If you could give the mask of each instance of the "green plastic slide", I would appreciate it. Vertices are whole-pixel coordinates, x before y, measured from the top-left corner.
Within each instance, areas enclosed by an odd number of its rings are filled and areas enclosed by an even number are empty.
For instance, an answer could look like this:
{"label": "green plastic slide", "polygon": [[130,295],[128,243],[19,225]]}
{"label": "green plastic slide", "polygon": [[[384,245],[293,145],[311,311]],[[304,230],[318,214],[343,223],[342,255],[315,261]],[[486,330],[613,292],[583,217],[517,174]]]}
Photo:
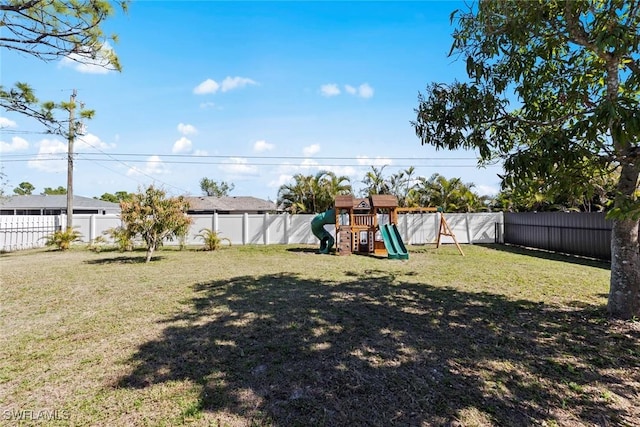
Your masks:
{"label": "green plastic slide", "polygon": [[386,224],[379,227],[388,254],[388,258],[395,259],[408,259],[408,253],[397,228],[395,224]]}
{"label": "green plastic slide", "polygon": [[335,243],[333,236],[323,227],[328,224],[335,224],[336,218],[335,209],[330,209],[315,216],[311,222],[311,228],[312,232],[320,241],[320,253],[324,254],[328,254]]}

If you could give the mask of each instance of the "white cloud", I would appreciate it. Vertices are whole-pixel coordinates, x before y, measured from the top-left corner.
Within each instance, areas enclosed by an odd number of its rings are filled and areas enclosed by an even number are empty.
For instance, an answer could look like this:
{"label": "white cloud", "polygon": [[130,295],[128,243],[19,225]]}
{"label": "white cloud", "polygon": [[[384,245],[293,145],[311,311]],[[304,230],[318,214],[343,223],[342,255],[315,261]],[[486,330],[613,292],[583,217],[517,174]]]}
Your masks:
{"label": "white cloud", "polygon": [[491,196],[492,195],[496,195],[500,192],[498,188],[486,185],[478,185],[475,187],[477,191],[476,192],[480,195],[487,195]]}
{"label": "white cloud", "polygon": [[300,167],[301,169],[306,170],[313,168],[319,169],[319,163],[316,161],[312,159],[305,159],[301,162]]}
{"label": "white cloud", "polygon": [[363,83],[365,84],[361,84],[358,88],[358,95],[359,97],[367,99],[373,97],[374,93],[374,89],[367,83]]}
{"label": "white cloud", "polygon": [[190,152],[192,149],[192,142],[184,136],[175,142],[172,148],[172,153]]}
{"label": "white cloud", "polygon": [[74,146],[74,151],[78,152],[85,151],[93,151],[97,150],[101,151],[115,147],[115,144],[109,144],[104,142],[97,136],[91,133],[76,138],[76,142]]}
{"label": "white cloud", "polygon": [[337,84],[325,84],[321,86],[320,90],[322,95],[326,97],[330,97],[339,95],[341,93],[339,88]]}
{"label": "white cloud", "polygon": [[312,159],[305,159],[298,164],[284,163],[278,167],[278,172],[282,175],[288,175],[292,176],[297,173],[301,173],[308,174],[311,170],[319,171],[321,168],[318,162]]}
{"label": "white cloud", "polygon": [[4,141],[0,141],[0,153],[5,153],[17,151],[27,149],[29,145],[28,141],[20,137],[12,137],[11,142],[9,143]]}
{"label": "white cloud", "polygon": [[26,163],[29,168],[39,170],[45,172],[62,172],[67,170],[67,160],[66,156],[67,152],[67,143],[57,140],[44,139],[37,144],[39,148],[37,155]]}
{"label": "white cloud", "polygon": [[[363,83],[357,87],[347,84],[344,85],[345,92],[351,95],[359,97],[366,99],[373,97],[374,93],[374,89],[367,83]],[[322,85],[320,90],[322,95],[328,97],[336,96],[342,94],[337,84],[326,84]]]}
{"label": "white cloud", "polygon": [[338,176],[343,176],[352,177],[352,182],[353,184],[353,179],[357,174],[357,172],[355,168],[351,166],[328,166],[321,169],[326,170],[334,173]]}
{"label": "white cloud", "polygon": [[200,104],[200,108],[205,109],[209,108],[213,108],[217,105],[215,103],[211,102],[203,102],[201,103]]}
{"label": "white cloud", "polygon": [[193,93],[199,95],[216,93],[219,90],[220,86],[217,82],[211,79],[207,79],[201,83],[193,89]]}
{"label": "white cloud", "polygon": [[109,58],[113,53],[113,49],[109,43],[110,42],[105,42],[98,51],[96,56],[93,57],[89,48],[80,49],[80,52],[71,54],[66,56],[61,60],[60,65],[64,67],[70,67],[81,73],[92,74],[106,74],[115,70],[115,67],[110,63]]}
{"label": "white cloud", "polygon": [[357,156],[356,159],[359,165],[368,166],[381,166],[390,165],[394,162],[391,159],[382,157],[370,158],[367,156]]}
{"label": "white cloud", "polygon": [[193,135],[197,134],[197,130],[193,125],[187,124],[179,123],[177,127],[177,130],[183,135]]}
{"label": "white cloud", "polygon": [[289,184],[292,183],[293,179],[293,175],[289,174],[280,174],[276,179],[269,182],[268,185],[271,188],[279,188],[283,185]]}
{"label": "white cloud", "polygon": [[229,160],[225,161],[225,164],[221,165],[220,168],[223,171],[233,175],[257,175],[257,169],[255,166],[249,165],[247,159],[234,157],[235,158],[229,158]]}
{"label": "white cloud", "polygon": [[145,164],[142,168],[134,167],[130,168],[127,172],[127,176],[143,175],[151,175],[168,174],[169,170],[166,164],[162,161],[160,157],[155,155],[148,158]]}
{"label": "white cloud", "polygon": [[17,125],[14,121],[4,117],[0,117],[0,128],[10,128],[17,127]]}
{"label": "white cloud", "polygon": [[192,155],[193,154],[195,156],[208,156],[208,152],[204,150],[198,150],[200,149],[193,151]]}
{"label": "white cloud", "polygon": [[253,150],[256,152],[261,152],[273,150],[275,147],[275,145],[267,142],[264,140],[259,140],[254,143]]}
{"label": "white cloud", "polygon": [[311,156],[319,152],[320,150],[320,145],[318,144],[313,144],[309,146],[303,148],[303,152],[304,156]]}
{"label": "white cloud", "polygon": [[222,85],[222,92],[226,92],[232,90],[244,87],[248,85],[255,85],[258,83],[253,80],[249,78],[243,77],[232,77],[228,76],[223,80]]}

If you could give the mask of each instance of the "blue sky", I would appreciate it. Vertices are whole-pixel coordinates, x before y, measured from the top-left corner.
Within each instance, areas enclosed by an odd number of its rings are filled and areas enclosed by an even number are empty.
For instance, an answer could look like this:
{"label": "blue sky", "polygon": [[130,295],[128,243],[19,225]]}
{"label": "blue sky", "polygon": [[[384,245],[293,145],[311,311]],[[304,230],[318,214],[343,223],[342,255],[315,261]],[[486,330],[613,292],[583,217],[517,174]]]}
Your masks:
{"label": "blue sky", "polygon": [[[76,143],[74,194],[92,197],[119,191],[133,192],[152,183],[162,187],[170,194],[201,194],[199,182],[203,177],[236,185],[231,195],[277,199],[278,188],[298,172],[307,175],[326,169],[350,177],[355,190],[371,166],[384,167],[386,177],[414,165],[417,175],[427,177],[435,173],[473,183],[481,195],[498,192],[500,167],[476,168],[475,151],[442,152],[421,144],[409,122],[414,119],[418,93],[430,83],[465,79],[465,63],[447,56],[451,45],[450,13],[463,3],[426,1],[398,2],[295,2],[133,1],[127,14],[120,13],[104,23],[105,32],[118,34],[119,42],[112,45],[124,66],[121,73],[83,66],[66,59],[48,63],[2,50],[1,81],[5,87],[22,80],[32,85],[41,100],[67,101],[74,88],[78,90],[78,100],[97,112],[94,119],[86,122],[86,132]],[[9,194],[20,182],[27,181],[36,186],[35,195],[50,187],[66,186],[66,140],[42,133],[42,125],[22,116],[0,111],[0,152]]]}

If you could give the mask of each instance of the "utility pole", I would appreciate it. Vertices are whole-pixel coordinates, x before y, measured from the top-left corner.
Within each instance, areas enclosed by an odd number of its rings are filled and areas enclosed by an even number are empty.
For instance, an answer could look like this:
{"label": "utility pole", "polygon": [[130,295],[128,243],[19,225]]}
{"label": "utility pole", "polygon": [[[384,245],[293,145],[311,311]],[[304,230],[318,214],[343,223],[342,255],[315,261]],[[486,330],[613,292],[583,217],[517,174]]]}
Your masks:
{"label": "utility pole", "polygon": [[68,160],[67,183],[67,215],[66,228],[71,229],[73,225],[73,150],[76,130],[75,115],[75,99],[77,95],[76,89],[74,89],[70,98],[69,119],[68,146]]}

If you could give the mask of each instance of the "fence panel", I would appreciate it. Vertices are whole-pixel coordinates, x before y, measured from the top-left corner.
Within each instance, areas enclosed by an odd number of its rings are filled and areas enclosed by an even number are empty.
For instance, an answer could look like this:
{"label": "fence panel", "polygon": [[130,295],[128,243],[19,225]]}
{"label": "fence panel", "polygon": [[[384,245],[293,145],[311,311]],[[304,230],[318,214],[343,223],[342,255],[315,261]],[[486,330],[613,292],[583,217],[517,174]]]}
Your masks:
{"label": "fence panel", "polygon": [[575,255],[607,260],[611,260],[611,221],[604,218],[606,213],[556,212],[542,212],[538,213],[504,213],[504,242],[511,244]]}
{"label": "fence panel", "polygon": [[[207,228],[219,233],[221,237],[229,239],[234,245],[251,244],[318,244],[317,238],[312,234],[310,224],[315,215],[307,214],[298,215],[280,214],[212,214],[208,215],[192,215],[193,223],[184,241],[188,245],[203,245],[203,240],[197,236],[201,230]],[[44,246],[44,238],[66,221],[66,216],[1,216],[0,237],[0,250],[9,251]],[[502,222],[502,213],[444,214],[459,243],[478,243],[493,242],[495,235],[494,224]],[[435,242],[439,226],[439,213],[433,214],[401,214],[398,220],[398,228],[404,241],[408,244],[427,244]],[[119,215],[95,215],[81,214],[74,216],[74,227],[81,233],[81,241],[87,243],[100,236],[110,239],[102,233],[107,230],[122,225]],[[335,225],[329,224],[324,227],[335,236]],[[168,246],[181,244],[178,240],[164,242]],[[445,237],[442,243],[451,243],[453,239]]]}
{"label": "fence panel", "polygon": [[0,216],[0,251],[12,251],[36,248],[45,246],[47,236],[59,229],[61,223],[59,216],[22,215],[20,216]]}

